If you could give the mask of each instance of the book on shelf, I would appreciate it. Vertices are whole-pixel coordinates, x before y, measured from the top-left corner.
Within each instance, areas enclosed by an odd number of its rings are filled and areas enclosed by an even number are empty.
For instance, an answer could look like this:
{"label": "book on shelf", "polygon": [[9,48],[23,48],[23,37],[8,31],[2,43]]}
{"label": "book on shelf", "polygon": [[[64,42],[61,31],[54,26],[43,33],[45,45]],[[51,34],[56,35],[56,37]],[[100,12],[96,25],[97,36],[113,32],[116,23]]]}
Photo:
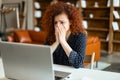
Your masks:
{"label": "book on shelf", "polygon": [[99,6],[98,2],[95,2],[94,7],[99,7]]}
{"label": "book on shelf", "polygon": [[85,29],[89,28],[88,27],[88,24],[86,20],[83,20],[83,24]]}
{"label": "book on shelf", "polygon": [[36,9],[40,9],[40,4],[38,2],[34,2],[34,5]]}
{"label": "book on shelf", "polygon": [[112,22],[113,30],[116,31],[114,30],[119,30],[119,27],[118,22]]}
{"label": "book on shelf", "polygon": [[42,15],[41,11],[37,10],[35,12],[35,16],[36,18],[40,18]]}
{"label": "book on shelf", "polygon": [[[113,0],[113,6],[116,7],[120,7],[120,0]],[[107,5],[107,7],[110,7],[110,0],[108,0]]]}
{"label": "book on shelf", "polygon": [[107,7],[110,7],[110,0],[108,0],[107,5]]}
{"label": "book on shelf", "polygon": [[81,0],[81,6],[82,8],[86,8],[86,1],[85,0]]}
{"label": "book on shelf", "polygon": [[106,41],[109,41],[109,34],[107,34]]}
{"label": "book on shelf", "polygon": [[113,11],[113,14],[116,19],[119,19],[120,17],[118,13],[118,11]]}
{"label": "book on shelf", "polygon": [[77,1],[75,6],[78,8],[80,7],[80,1],[79,0]]}
{"label": "book on shelf", "polygon": [[120,0],[113,0],[113,6],[118,7],[120,6]]}

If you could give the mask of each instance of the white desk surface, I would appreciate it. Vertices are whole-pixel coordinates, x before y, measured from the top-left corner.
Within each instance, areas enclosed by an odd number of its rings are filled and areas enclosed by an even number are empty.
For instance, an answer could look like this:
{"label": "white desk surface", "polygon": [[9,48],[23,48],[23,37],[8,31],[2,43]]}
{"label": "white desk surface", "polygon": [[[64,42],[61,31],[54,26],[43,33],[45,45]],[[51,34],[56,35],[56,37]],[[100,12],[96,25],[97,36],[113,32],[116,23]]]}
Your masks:
{"label": "white desk surface", "polygon": [[[54,65],[54,70],[64,71],[68,72],[72,72],[71,73],[69,77],[71,77],[66,80],[120,80],[120,73],[110,72],[98,70],[93,70],[81,68],[77,69],[71,67],[60,65]],[[4,74],[3,67],[1,59],[0,60],[0,79],[4,78]]]}

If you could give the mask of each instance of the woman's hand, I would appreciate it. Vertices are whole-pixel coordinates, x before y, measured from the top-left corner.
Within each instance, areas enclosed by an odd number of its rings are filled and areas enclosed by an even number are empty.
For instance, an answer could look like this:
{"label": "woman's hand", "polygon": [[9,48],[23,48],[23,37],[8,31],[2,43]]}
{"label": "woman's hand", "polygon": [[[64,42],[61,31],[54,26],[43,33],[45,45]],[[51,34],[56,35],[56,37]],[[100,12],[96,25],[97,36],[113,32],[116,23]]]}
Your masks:
{"label": "woman's hand", "polygon": [[72,49],[67,42],[68,32],[68,31],[62,23],[61,25],[57,26],[56,29],[56,33],[57,35],[56,36],[59,42],[63,48],[67,56],[69,56],[71,51],[72,51]]}
{"label": "woman's hand", "polygon": [[63,24],[60,24],[57,28],[57,33],[56,33],[59,41],[60,43],[64,41],[66,41],[66,35],[67,31]]}
{"label": "woman's hand", "polygon": [[59,38],[58,35],[59,37],[58,31],[58,27],[55,27],[55,33],[56,41],[55,42],[59,43]]}

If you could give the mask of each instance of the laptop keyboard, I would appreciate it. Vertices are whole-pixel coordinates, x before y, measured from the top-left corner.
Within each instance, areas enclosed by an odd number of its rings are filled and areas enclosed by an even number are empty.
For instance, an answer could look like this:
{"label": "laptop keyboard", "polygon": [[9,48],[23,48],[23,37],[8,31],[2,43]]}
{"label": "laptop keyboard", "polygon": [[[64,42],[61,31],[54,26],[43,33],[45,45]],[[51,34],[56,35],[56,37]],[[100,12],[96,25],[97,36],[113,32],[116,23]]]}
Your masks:
{"label": "laptop keyboard", "polygon": [[69,78],[69,75],[72,73],[60,71],[54,71],[55,75],[55,80],[65,80],[65,78]]}
{"label": "laptop keyboard", "polygon": [[55,80],[62,80],[62,78],[60,77],[56,77],[55,75]]}

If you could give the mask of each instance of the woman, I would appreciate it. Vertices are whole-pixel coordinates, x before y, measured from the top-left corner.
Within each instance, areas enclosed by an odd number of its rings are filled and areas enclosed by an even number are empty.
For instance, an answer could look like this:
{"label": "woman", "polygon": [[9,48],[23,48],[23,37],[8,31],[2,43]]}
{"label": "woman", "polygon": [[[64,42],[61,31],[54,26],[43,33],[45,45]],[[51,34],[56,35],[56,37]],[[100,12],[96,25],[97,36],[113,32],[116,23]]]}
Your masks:
{"label": "woman", "polygon": [[47,32],[47,40],[45,44],[50,45],[51,45],[51,49],[53,54],[53,60],[55,64],[58,64],[72,66],[76,68],[83,67],[84,59],[86,48],[86,32],[84,28],[83,27],[82,22],[82,18],[80,14],[79,10],[78,10],[73,6],[72,5],[61,2],[57,2],[57,3],[50,5],[45,12],[42,19],[42,24],[44,28]]}

